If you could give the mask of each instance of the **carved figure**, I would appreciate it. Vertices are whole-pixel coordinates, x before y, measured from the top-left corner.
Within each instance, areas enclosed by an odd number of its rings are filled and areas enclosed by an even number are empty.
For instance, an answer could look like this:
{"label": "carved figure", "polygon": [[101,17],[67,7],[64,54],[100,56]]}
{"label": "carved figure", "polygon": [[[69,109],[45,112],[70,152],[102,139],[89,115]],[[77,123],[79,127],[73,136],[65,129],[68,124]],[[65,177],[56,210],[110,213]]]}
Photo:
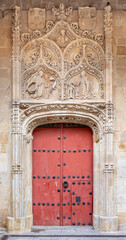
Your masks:
{"label": "carved figure", "polygon": [[80,74],[80,76],[73,77],[68,84],[68,99],[86,99],[95,97],[95,95],[93,91],[93,89],[91,89],[91,79],[89,79],[87,74],[86,73],[84,69]]}
{"label": "carved figure", "polygon": [[66,47],[66,45],[67,45],[69,40],[66,34],[66,33],[65,29],[61,29],[60,34],[57,40],[57,44],[62,48]]}
{"label": "carved figure", "polygon": [[30,79],[27,85],[27,91],[30,97],[33,98],[39,99],[40,98],[50,98],[51,95],[53,90],[55,90],[56,86],[56,80],[52,77],[50,77],[44,74],[42,70],[40,70],[37,75],[35,75],[32,77]]}
{"label": "carved figure", "polygon": [[90,84],[88,79],[86,75],[86,72],[84,71],[82,71],[80,75],[81,79],[80,77],[80,82],[81,86],[82,96],[85,96],[89,94],[90,92]]}

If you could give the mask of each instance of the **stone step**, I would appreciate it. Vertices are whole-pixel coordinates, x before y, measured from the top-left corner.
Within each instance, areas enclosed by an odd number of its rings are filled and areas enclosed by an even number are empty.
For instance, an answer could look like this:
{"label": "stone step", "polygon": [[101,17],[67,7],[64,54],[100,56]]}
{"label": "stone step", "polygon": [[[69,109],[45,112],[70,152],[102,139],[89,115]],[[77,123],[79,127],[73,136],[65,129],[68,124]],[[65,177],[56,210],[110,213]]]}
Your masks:
{"label": "stone step", "polygon": [[34,234],[6,234],[2,236],[1,235],[0,240],[126,240],[126,233],[125,235],[119,234],[121,235],[108,234],[92,235],[93,234],[76,235],[56,235]]}

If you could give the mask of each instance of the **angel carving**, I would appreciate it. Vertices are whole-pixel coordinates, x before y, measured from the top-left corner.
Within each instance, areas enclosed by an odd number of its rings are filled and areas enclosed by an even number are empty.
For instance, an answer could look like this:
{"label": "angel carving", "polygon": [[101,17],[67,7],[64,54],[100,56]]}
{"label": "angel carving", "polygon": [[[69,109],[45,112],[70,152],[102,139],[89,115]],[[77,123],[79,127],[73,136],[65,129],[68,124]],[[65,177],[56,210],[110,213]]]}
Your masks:
{"label": "angel carving", "polygon": [[28,93],[31,99],[32,98],[36,99],[43,98],[50,98],[53,90],[55,90],[56,86],[56,80],[52,77],[50,77],[45,74],[44,74],[42,70],[40,70],[40,71],[29,79],[26,90]]}

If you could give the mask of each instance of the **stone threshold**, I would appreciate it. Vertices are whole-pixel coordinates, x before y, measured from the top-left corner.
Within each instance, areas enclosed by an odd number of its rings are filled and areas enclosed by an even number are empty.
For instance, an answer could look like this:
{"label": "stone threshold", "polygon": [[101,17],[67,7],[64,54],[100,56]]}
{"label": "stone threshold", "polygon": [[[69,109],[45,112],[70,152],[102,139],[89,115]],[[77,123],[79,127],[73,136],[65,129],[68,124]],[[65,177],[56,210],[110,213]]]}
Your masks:
{"label": "stone threshold", "polygon": [[31,232],[19,233],[11,233],[3,232],[0,239],[3,240],[16,238],[20,239],[41,238],[51,239],[56,238],[66,239],[66,238],[70,239],[74,238],[74,239],[78,238],[83,239],[81,238],[93,239],[95,240],[95,238],[99,239],[104,238],[107,240],[107,238],[112,238],[116,239],[117,238],[121,238],[126,239],[126,231],[121,231],[108,233],[104,233],[99,231],[94,230],[93,227],[89,226],[84,226],[86,227],[80,226],[46,226],[48,227],[42,226],[33,226]]}

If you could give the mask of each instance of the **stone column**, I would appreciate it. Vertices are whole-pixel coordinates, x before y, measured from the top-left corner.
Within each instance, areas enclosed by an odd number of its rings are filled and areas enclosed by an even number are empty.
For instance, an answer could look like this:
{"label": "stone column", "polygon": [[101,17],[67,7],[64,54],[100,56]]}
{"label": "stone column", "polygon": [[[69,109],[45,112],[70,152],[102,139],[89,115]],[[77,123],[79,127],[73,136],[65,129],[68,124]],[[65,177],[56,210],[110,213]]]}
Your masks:
{"label": "stone column", "polygon": [[103,214],[100,218],[100,227],[101,231],[106,232],[113,232],[118,230],[118,218],[116,215],[116,209],[115,190],[116,188],[114,180],[114,163],[113,142],[113,123],[114,119],[113,112],[112,91],[112,38],[112,18],[111,7],[108,5],[105,9],[105,46],[106,68],[106,117],[105,132],[106,144],[105,142],[106,148],[106,155],[103,170],[104,191],[103,200]]}
{"label": "stone column", "polygon": [[[23,181],[22,160],[22,140],[22,136],[20,122],[20,100],[19,102],[20,96],[20,54],[21,50],[20,45],[21,39],[21,16],[20,7],[15,6],[13,10],[12,23],[13,42],[12,57],[12,66],[13,64],[12,73],[12,111],[11,124],[12,122],[11,131],[11,140],[12,138],[11,147],[12,151],[11,155],[12,161],[11,160],[12,165],[11,170],[12,185],[11,192],[11,216],[7,216],[7,227],[9,232],[22,232],[26,231],[27,221],[27,216],[25,216],[23,210],[24,206],[23,191]],[[31,229],[31,225],[30,227],[29,231]]]}
{"label": "stone column", "polygon": [[23,177],[23,200],[23,217],[24,215],[26,219],[25,224],[25,231],[27,231],[31,230],[33,220],[32,211],[32,142],[33,138],[32,134],[27,134],[22,136],[22,161]]}
{"label": "stone column", "polygon": [[23,210],[23,205],[22,190],[23,192],[22,185],[22,173],[21,154],[21,130],[20,126],[19,109],[19,104],[20,104],[18,100],[16,102],[16,100],[12,102],[12,113],[11,120],[12,124],[11,129],[11,135],[12,143],[11,141],[12,156],[11,154],[12,160],[11,177],[12,181],[12,185],[11,194],[12,192],[11,200],[12,204],[11,215],[10,217],[7,217],[7,223],[8,231],[11,232],[22,231],[25,227],[25,218],[23,218],[23,213],[22,208]]}

